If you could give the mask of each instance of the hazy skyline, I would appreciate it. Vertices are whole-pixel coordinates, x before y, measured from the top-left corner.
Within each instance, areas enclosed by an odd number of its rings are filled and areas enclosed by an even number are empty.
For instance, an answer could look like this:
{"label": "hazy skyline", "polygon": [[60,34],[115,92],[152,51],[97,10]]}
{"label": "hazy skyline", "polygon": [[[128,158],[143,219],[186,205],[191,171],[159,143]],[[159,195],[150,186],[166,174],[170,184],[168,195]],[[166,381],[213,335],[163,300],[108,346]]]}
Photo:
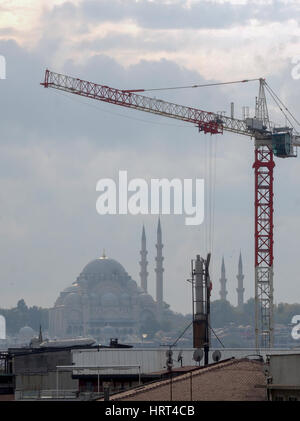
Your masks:
{"label": "hazy skyline", "polygon": [[[263,76],[298,118],[299,79],[293,79],[291,73],[300,54],[300,1],[149,1],[109,0],[32,1],[0,1],[0,54],[6,58],[7,78],[0,81],[1,124],[0,157],[0,238],[1,288],[0,307],[10,308],[22,297],[28,305],[52,306],[60,291],[73,282],[87,263],[101,254],[104,247],[108,256],[119,261],[139,284],[140,241],[143,222],[146,230],[149,266],[149,290],[155,297],[155,251],[157,216],[99,216],[96,211],[96,183],[101,178],[117,178],[118,170],[127,170],[130,178],[207,178],[207,164],[205,155],[210,143],[216,147],[216,180],[212,299],[219,299],[221,258],[224,253],[226,268],[228,299],[236,306],[237,269],[240,249],[243,255],[245,300],[254,295],[254,211],[253,142],[246,137],[228,134],[217,136],[199,134],[196,128],[190,125],[46,89],[40,86],[46,68],[122,89],[174,86],[215,81],[230,81]],[[298,186],[300,163],[298,159],[276,159],[275,175],[274,254],[274,301],[300,302],[298,255],[300,247],[300,190]],[[207,252],[208,243],[205,239],[205,226],[189,227],[184,224],[184,216],[161,216],[164,251],[165,299],[175,311],[190,312],[190,289],[186,280],[190,275],[190,259]],[[236,116],[241,117],[242,106],[249,105],[252,112],[258,91],[258,82],[233,86],[150,93],[159,98],[216,112],[225,110],[230,115],[230,102],[235,101]],[[271,119],[284,124],[284,120],[268,97]]]}

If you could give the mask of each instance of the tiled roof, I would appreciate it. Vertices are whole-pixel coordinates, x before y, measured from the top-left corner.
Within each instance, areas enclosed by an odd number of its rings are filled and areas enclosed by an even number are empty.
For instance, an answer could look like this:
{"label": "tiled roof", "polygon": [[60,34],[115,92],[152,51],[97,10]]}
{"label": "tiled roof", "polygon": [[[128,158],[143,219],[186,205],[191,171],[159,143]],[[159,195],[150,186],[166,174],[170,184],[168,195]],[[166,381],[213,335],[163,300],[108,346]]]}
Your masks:
{"label": "tiled roof", "polygon": [[111,401],[119,401],[123,400],[136,401],[206,401],[212,400],[219,401],[251,401],[266,400],[266,385],[265,376],[263,370],[263,364],[257,361],[245,359],[232,359],[216,364],[180,375],[172,379],[163,380],[147,385],[142,386],[111,396]]}

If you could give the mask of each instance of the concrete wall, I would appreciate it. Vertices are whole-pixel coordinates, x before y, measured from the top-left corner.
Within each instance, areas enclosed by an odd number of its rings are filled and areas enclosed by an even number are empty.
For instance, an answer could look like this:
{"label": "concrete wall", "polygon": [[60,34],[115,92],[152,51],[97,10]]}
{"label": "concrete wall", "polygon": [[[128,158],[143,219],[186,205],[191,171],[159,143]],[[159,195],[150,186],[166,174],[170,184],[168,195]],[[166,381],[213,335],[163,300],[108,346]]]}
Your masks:
{"label": "concrete wall", "polygon": [[[151,373],[164,370],[166,367],[166,352],[169,348],[143,348],[121,349],[102,349],[72,350],[72,362],[78,366],[120,366],[141,365],[141,373]],[[193,354],[195,350],[191,348],[188,349],[176,348],[173,351],[173,367],[180,367],[181,364],[178,360],[179,353],[182,352],[184,366],[192,366],[199,365],[193,359]],[[228,349],[220,349],[221,355],[221,360],[227,359],[232,357],[241,358],[251,355],[257,354],[255,349]],[[132,368],[125,371],[109,369],[101,369],[100,374],[125,374],[138,374],[138,368]],[[291,350],[270,349],[268,350],[260,350],[259,353],[265,358],[266,354],[279,353],[296,353]],[[90,369],[88,370],[82,370],[80,374],[96,374],[97,370]],[[213,362],[212,355],[214,349],[211,349],[209,355],[209,362]],[[203,359],[200,364],[203,365]],[[74,374],[78,374],[77,370]]]}
{"label": "concrete wall", "polygon": [[278,389],[273,389],[269,391],[269,400],[274,401],[299,401],[300,399],[300,390],[288,389],[290,390]]}
{"label": "concrete wall", "polygon": [[[71,365],[71,354],[70,350],[58,350],[60,351],[36,352],[31,354],[17,355],[13,357],[13,371],[16,377],[16,390],[46,390],[51,389],[56,390],[57,386],[57,371],[56,366],[61,365]],[[72,371],[58,372],[58,384],[59,388],[64,390],[71,389],[78,390],[78,380],[72,380]]]}
{"label": "concrete wall", "polygon": [[70,350],[64,350],[52,351],[36,352],[25,354],[19,355],[15,355],[13,359],[13,371],[15,374],[24,373],[46,373],[50,370],[56,370],[56,365],[67,365],[71,363],[71,354]]}
{"label": "concrete wall", "polygon": [[277,385],[288,386],[300,386],[300,354],[293,354],[289,355],[270,355],[270,362],[269,371],[272,378],[272,383]]}
{"label": "concrete wall", "polygon": [[18,374],[16,377],[16,390],[26,390],[30,391],[45,390],[57,390],[57,385],[59,390],[78,390],[78,380],[73,380],[70,371],[58,373],[58,384],[57,381],[57,375],[56,371],[49,371],[48,373],[40,374]]}

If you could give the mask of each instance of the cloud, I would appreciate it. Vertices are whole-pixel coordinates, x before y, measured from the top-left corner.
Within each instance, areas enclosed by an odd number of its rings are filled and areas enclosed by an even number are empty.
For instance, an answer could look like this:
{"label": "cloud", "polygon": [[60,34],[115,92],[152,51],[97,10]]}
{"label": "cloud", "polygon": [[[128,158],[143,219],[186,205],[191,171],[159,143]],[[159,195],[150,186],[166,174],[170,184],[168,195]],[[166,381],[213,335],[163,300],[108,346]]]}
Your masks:
{"label": "cloud", "polygon": [[[40,39],[37,48],[51,53],[48,61],[56,67],[62,68],[66,60],[75,60],[77,64],[85,63],[96,54],[112,57],[125,67],[137,64],[142,60],[157,61],[164,59],[175,62],[201,74],[206,79],[229,80],[237,78],[267,76],[283,69],[285,61],[298,52],[300,30],[298,24],[299,8],[296,2],[288,7],[284,2],[273,2],[267,5],[260,2],[252,2],[241,5],[231,4],[227,2],[212,4],[208,1],[195,2],[189,7],[183,2],[156,3],[145,1],[136,2],[128,1],[85,1],[76,6],[67,3],[46,12],[43,17],[43,35]],[[57,28],[53,35],[53,27]]]}
{"label": "cloud", "polygon": [[[206,28],[218,29],[223,28],[229,28],[233,26],[242,26],[254,19],[264,23],[271,21],[283,22],[290,19],[291,15],[291,7],[294,11],[299,13],[299,5],[296,1],[292,4],[280,1],[268,2],[249,1],[247,2],[222,2],[202,1],[192,2],[188,5],[186,1],[160,2],[154,2],[146,0],[135,2],[128,0],[117,0],[113,1],[107,0],[87,0],[79,4],[78,8],[85,21],[99,24],[99,22],[122,22],[122,20],[131,19],[139,26],[144,28],[159,29],[191,29],[195,30]],[[65,5],[56,8],[57,13],[60,9],[65,11]]]}
{"label": "cloud", "polygon": [[[32,19],[26,27],[19,24],[11,27],[14,33],[1,35],[5,37],[10,36],[27,49],[41,52],[49,66],[62,69],[66,61],[72,60],[79,64],[83,64],[96,54],[112,57],[125,67],[137,64],[142,60],[153,61],[164,59],[175,62],[199,73],[206,79],[226,79],[263,76],[267,77],[275,72],[282,71],[285,61],[299,52],[299,6],[298,2],[274,1],[265,2],[259,1],[243,2],[227,1],[214,2],[208,1],[177,1],[159,2],[123,0],[102,1],[87,0],[78,2],[56,2],[50,6],[45,3],[30,2],[32,13],[24,14],[25,18]],[[3,28],[7,28],[7,22],[3,22]]]}

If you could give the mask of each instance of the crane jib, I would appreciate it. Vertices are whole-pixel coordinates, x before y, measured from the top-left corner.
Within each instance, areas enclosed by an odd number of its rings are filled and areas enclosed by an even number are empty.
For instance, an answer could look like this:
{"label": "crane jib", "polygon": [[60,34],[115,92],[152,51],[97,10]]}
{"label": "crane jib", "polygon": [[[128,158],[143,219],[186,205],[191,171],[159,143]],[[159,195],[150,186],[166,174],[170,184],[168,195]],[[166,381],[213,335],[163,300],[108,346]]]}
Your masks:
{"label": "crane jib", "polygon": [[106,85],[102,85],[75,78],[46,70],[44,82],[41,85],[79,95],[125,107],[147,112],[191,123],[197,126],[199,131],[212,134],[223,134],[224,130],[252,137],[253,134],[246,125],[245,121],[224,116],[219,114],[177,104],[142,95],[138,95],[134,93],[110,87]]}

